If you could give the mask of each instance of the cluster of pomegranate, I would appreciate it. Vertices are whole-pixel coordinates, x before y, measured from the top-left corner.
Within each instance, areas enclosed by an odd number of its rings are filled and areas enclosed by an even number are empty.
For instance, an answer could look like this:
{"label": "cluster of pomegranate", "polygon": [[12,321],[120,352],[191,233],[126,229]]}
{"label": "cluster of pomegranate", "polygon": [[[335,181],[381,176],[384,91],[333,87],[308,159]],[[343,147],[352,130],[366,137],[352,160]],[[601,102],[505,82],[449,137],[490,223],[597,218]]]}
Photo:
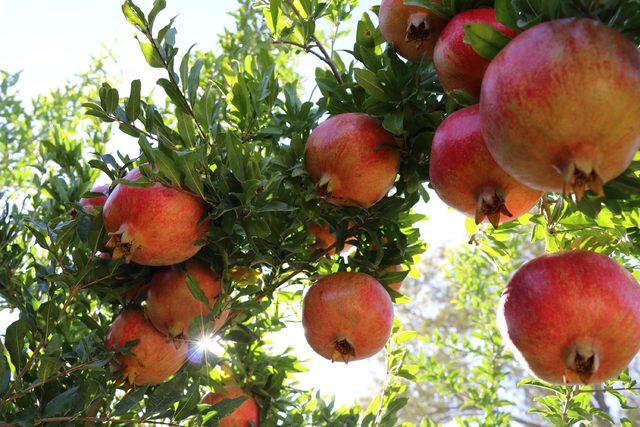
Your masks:
{"label": "cluster of pomegranate", "polygon": [[[114,320],[105,342],[107,348],[115,352],[113,364],[121,373],[127,386],[157,385],[165,381],[178,371],[187,360],[189,345],[187,339],[189,327],[195,319],[204,318],[220,298],[222,289],[220,276],[207,265],[192,258],[200,249],[209,225],[206,205],[203,200],[181,189],[169,187],[156,183],[150,186],[138,186],[119,183],[109,195],[109,186],[96,187],[90,191],[103,196],[80,199],[80,205],[90,214],[99,214],[101,208],[105,226],[110,238],[107,246],[112,249],[112,258],[123,258],[141,265],[157,267],[148,283],[130,293],[131,299],[146,292],[146,308],[127,308]],[[259,425],[259,411],[255,400],[234,386],[229,386],[225,393],[207,395],[202,402],[214,404],[223,399],[247,396],[246,401],[234,412],[221,420],[221,425],[238,426]],[[196,280],[205,298],[196,299],[189,288],[188,280]],[[214,321],[214,331],[223,326],[229,311],[223,311]],[[125,181],[137,181],[143,176],[137,167],[125,176]]]}
{"label": "cluster of pomegranate", "polygon": [[[446,23],[426,9],[404,5],[402,0],[382,0],[379,17],[382,35],[403,56],[412,61],[433,59],[441,84],[446,91],[464,91],[479,99],[479,104],[464,108],[448,116],[438,128],[434,137],[430,159],[430,182],[440,198],[450,206],[476,219],[476,224],[487,219],[496,227],[502,222],[516,218],[532,209],[544,191],[573,192],[578,202],[588,189],[604,197],[603,185],[625,171],[640,146],[640,53],[634,44],[616,31],[599,22],[588,19],[563,19],[539,24],[519,34],[497,22],[493,9],[485,8],[462,12]],[[501,332],[522,364],[538,377],[549,382],[563,384],[595,384],[618,375],[640,349],[640,286],[627,270],[608,257],[587,251],[570,251],[540,257],[522,266],[511,279],[501,301],[498,314]],[[471,23],[488,24],[511,40],[493,60],[480,57],[465,40],[465,26]]]}

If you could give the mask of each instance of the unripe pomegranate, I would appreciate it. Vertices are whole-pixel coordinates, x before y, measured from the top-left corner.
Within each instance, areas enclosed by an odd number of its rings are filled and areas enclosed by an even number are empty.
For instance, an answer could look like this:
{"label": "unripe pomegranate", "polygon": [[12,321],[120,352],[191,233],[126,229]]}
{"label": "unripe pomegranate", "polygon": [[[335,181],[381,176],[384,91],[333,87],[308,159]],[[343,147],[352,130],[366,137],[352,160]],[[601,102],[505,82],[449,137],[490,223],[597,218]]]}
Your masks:
{"label": "unripe pomegranate", "polygon": [[560,384],[597,384],[616,376],[628,365],[640,347],[640,286],[628,271],[611,259],[599,254],[583,251],[571,251],[540,257],[523,265],[510,280],[501,300],[498,312],[498,323],[504,338],[510,343],[518,360],[536,376],[545,381]]}
{"label": "unripe pomegranate", "polygon": [[[319,250],[326,250],[332,247],[336,242],[336,237],[332,234],[329,226],[323,226],[314,221],[310,221],[306,224],[308,229],[316,238],[316,248]],[[344,254],[352,248],[352,245],[345,242],[340,254]],[[336,249],[332,248],[327,252],[327,256],[331,256],[336,253]],[[354,239],[346,239],[348,241]]]}
{"label": "unripe pomegranate", "polygon": [[465,25],[473,23],[481,23],[490,25],[504,35],[510,38],[516,37],[517,32],[503,25],[496,20],[493,8],[481,8],[462,12],[454,17],[446,26],[442,32],[435,46],[433,60],[440,81],[445,91],[463,90],[479,99],[483,77],[490,60],[477,54],[471,45],[465,42]]}
{"label": "unripe pomegranate", "polygon": [[[186,264],[159,269],[153,274],[147,292],[147,315],[154,326],[162,333],[174,337],[187,334],[191,323],[194,319],[207,315],[221,294],[221,280],[219,275],[212,271],[209,266],[195,261],[188,261]],[[186,280],[187,275],[198,282],[200,288],[208,300],[210,306],[195,298],[191,292]],[[215,322],[215,329],[219,328],[225,321],[228,314],[225,310]]]}
{"label": "unripe pomegranate", "polygon": [[86,198],[81,198],[79,203],[86,212],[92,215],[96,215],[99,211],[95,208],[100,208],[104,206],[107,196],[109,189],[109,185],[101,185],[95,187],[90,190],[91,193],[99,193],[103,194],[102,196]]}
{"label": "unripe pomegranate", "polygon": [[597,21],[586,19],[564,19],[540,24],[522,33],[506,46],[490,64],[484,78],[480,103],[482,129],[489,149],[496,161],[510,174],[531,187],[547,191],[573,190],[578,200],[588,188],[603,195],[603,184],[616,177],[625,170],[640,147],[640,53],[634,44],[618,32]]}
{"label": "unripe pomegranate", "polygon": [[124,379],[130,385],[156,385],[162,383],[178,371],[186,360],[188,345],[183,341],[169,339],[156,330],[146,318],[141,309],[127,309],[114,320],[105,343],[107,348],[114,351],[132,341],[138,340],[138,343],[129,349],[130,355],[118,354],[114,357],[114,365],[123,372]]}
{"label": "unripe pomegranate", "polygon": [[304,298],[302,323],[305,331],[305,336],[312,349],[322,356],[333,361],[340,360],[346,362],[368,358],[383,348],[389,338],[393,320],[393,306],[390,296],[379,282],[368,274],[349,272],[340,272],[323,277],[310,287]]}
{"label": "unripe pomegranate", "polygon": [[319,192],[330,203],[341,206],[349,206],[370,207],[384,197],[393,186],[399,169],[400,156],[393,136],[385,130],[377,119],[361,113],[346,113],[329,118],[313,130],[307,141],[305,149],[305,163],[312,180],[316,183]]}
{"label": "unripe pomegranate", "polygon": [[434,46],[442,29],[446,26],[446,21],[425,7],[410,6],[404,5],[404,0],[382,0],[379,12],[379,25],[382,36],[388,43],[392,44],[398,54],[412,61],[417,62],[423,59],[427,62],[432,59]]}
{"label": "unripe pomegranate", "polygon": [[221,419],[219,422],[219,427],[259,427],[260,423],[260,411],[255,399],[243,391],[240,387],[234,386],[226,386],[223,392],[217,393],[208,393],[203,399],[201,403],[213,405],[218,403],[224,400],[233,399],[241,397],[247,397],[235,411]]}
{"label": "unripe pomegranate", "polygon": [[495,228],[502,222],[514,219],[531,210],[543,194],[526,186],[507,174],[494,160],[488,150],[481,132],[479,109],[477,104],[452,113],[439,127],[433,139],[430,160],[430,177],[431,183],[437,194],[446,204],[467,215],[474,217],[477,224],[487,218]]}
{"label": "unripe pomegranate", "polygon": [[[118,184],[106,201],[103,211],[105,227],[111,237],[108,246],[115,248],[113,254],[115,259],[124,257],[127,262],[131,260],[141,265],[164,266],[183,262],[197,253],[201,246],[198,241],[204,239],[209,223],[205,218],[207,211],[204,201],[181,190],[167,187],[159,183],[149,187],[136,187],[124,184]],[[137,167],[127,174],[124,179],[136,182],[142,175]]]}

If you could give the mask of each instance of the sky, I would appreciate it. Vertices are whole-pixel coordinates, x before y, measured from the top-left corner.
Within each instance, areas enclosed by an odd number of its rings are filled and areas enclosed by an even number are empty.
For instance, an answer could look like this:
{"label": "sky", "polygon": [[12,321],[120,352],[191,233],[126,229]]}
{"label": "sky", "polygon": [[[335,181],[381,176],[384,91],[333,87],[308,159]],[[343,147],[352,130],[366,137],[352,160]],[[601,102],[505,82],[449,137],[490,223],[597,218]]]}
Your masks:
{"label": "sky", "polygon": [[[123,93],[127,93],[131,79],[142,78],[143,90],[149,90],[162,73],[147,65],[133,36],[135,31],[122,15],[119,0],[0,0],[0,65],[0,69],[12,72],[23,70],[18,88],[24,100],[36,95],[61,86],[72,76],[86,69],[92,57],[108,48],[116,57],[116,68],[108,71],[117,78],[112,83]],[[319,389],[324,396],[335,396],[338,404],[350,404],[361,398],[368,398],[379,392],[375,387],[377,378],[383,376],[383,366],[378,358],[344,364],[330,362],[316,355],[306,344],[300,324],[292,324],[287,330],[274,337],[274,342],[292,344],[295,354],[302,360],[306,360],[309,371],[298,376],[303,387]],[[178,30],[177,43],[183,53],[193,42],[202,50],[215,49],[217,37],[224,27],[233,28],[233,19],[226,14],[235,7],[235,0],[169,0],[167,10],[160,16],[165,18],[179,15],[175,23]],[[459,244],[467,240],[463,216],[440,202],[434,193],[430,191],[432,200],[427,204],[421,203],[415,209],[430,218],[419,225],[423,239],[431,246],[424,256],[430,256],[438,246]],[[132,138],[118,134],[109,145],[109,150],[137,152],[137,145]],[[299,68],[308,86],[313,84],[314,67],[320,65],[313,57],[302,60]],[[0,312],[0,330],[2,334],[18,313]],[[362,12],[376,4],[377,0],[360,0],[352,28]],[[139,0],[135,2],[146,12],[151,8],[152,0]],[[353,44],[354,33],[346,41],[346,46]]]}

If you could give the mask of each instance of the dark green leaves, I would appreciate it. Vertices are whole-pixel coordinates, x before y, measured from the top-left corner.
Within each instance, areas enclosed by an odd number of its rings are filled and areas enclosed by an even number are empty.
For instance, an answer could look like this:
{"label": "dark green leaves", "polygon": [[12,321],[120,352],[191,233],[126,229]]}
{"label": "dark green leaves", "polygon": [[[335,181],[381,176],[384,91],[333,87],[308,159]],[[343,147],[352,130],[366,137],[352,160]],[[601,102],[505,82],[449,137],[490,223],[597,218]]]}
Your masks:
{"label": "dark green leaves", "polygon": [[136,79],[131,82],[131,86],[129,98],[125,107],[125,111],[127,118],[130,122],[134,122],[138,117],[141,111],[140,106],[140,98],[141,84],[140,80]]}
{"label": "dark green leaves", "polygon": [[19,319],[14,322],[7,328],[5,336],[5,346],[10,356],[12,362],[16,369],[16,372],[20,372],[22,369],[26,360],[25,345],[25,341],[26,335],[29,330],[29,326],[26,320],[22,319]]}
{"label": "dark green leaves", "polygon": [[493,59],[511,40],[509,37],[505,36],[489,24],[477,23],[472,23],[470,24],[465,24],[465,42],[470,44],[477,53],[481,56],[488,59]]}
{"label": "dark green leaves", "polygon": [[496,0],[494,7],[496,17],[498,21],[504,25],[513,29],[518,29],[518,15],[516,9],[514,8],[512,0]]}
{"label": "dark green leaves", "polygon": [[142,31],[146,28],[147,22],[145,18],[144,14],[141,9],[137,6],[130,0],[126,0],[122,6],[122,11],[125,17],[131,24],[135,26]]}

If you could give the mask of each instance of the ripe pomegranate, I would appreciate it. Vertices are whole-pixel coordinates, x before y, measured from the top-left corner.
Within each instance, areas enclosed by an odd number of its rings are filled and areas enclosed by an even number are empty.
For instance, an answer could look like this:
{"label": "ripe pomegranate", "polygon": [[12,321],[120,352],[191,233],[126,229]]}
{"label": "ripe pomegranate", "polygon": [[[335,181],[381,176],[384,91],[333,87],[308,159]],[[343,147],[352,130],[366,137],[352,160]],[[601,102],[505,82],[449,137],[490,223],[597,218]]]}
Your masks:
{"label": "ripe pomegranate", "polygon": [[588,188],[603,195],[603,184],[614,178],[625,170],[640,147],[640,53],[632,42],[616,31],[597,21],[586,19],[564,19],[540,24],[522,33],[504,48],[488,67],[483,83],[480,104],[482,128],[489,149],[498,164],[517,179],[534,188],[551,191],[573,190],[578,200]]}
{"label": "ripe pomegranate", "polygon": [[[113,254],[115,259],[124,257],[127,262],[131,260],[138,264],[152,266],[164,266],[183,262],[197,253],[201,247],[198,241],[204,239],[209,224],[209,220],[203,220],[207,211],[203,200],[177,189],[166,187],[159,183],[149,187],[136,187],[124,184],[118,184],[106,201],[103,212],[105,226],[111,238],[107,245],[114,248]],[[136,181],[142,176],[137,167],[125,176],[125,180]]]}
{"label": "ripe pomegranate", "polygon": [[[403,265],[393,265],[384,268],[380,270],[379,271],[380,274],[391,273],[401,272],[405,271]],[[402,284],[402,282],[396,282],[398,283],[393,283],[386,285],[390,288],[398,292]]]}
{"label": "ripe pomegranate", "polygon": [[114,358],[114,365],[123,372],[124,380],[131,385],[156,385],[162,383],[178,371],[186,360],[188,346],[186,342],[168,339],[155,329],[145,317],[141,309],[127,309],[114,320],[105,343],[107,348],[114,351],[137,339],[138,343],[129,349],[131,355],[117,354]]}
{"label": "ripe pomegranate", "polygon": [[90,190],[90,192],[95,193],[99,193],[103,194],[102,196],[86,198],[81,198],[79,203],[86,212],[92,215],[98,215],[98,209],[103,207],[105,203],[109,189],[109,185],[101,185],[95,187]]}
{"label": "ripe pomegranate", "polygon": [[219,422],[219,427],[259,427],[260,421],[260,411],[255,399],[243,391],[240,387],[234,386],[226,386],[223,392],[217,393],[208,393],[203,399],[201,403],[213,405],[218,403],[224,400],[242,397],[247,397],[235,411],[221,419]]}
{"label": "ripe pomegranate", "polygon": [[312,349],[322,356],[333,361],[340,360],[346,362],[368,358],[383,348],[390,335],[393,318],[393,306],[390,296],[379,282],[368,274],[349,272],[340,272],[323,277],[310,287],[304,298],[302,323],[305,331],[305,336]]}
{"label": "ripe pomegranate", "polygon": [[[211,309],[204,302],[200,301],[193,296],[186,281],[187,275],[196,280],[212,308],[221,294],[221,280],[219,275],[212,271],[209,266],[195,261],[188,261],[184,266],[182,265],[159,269],[152,276],[147,293],[147,314],[152,324],[161,332],[173,337],[187,334],[191,323],[194,319],[207,315]],[[228,314],[225,310],[215,322],[215,329],[219,328],[225,321]]]}
{"label": "ripe pomegranate", "polygon": [[463,90],[479,99],[482,80],[486,69],[491,61],[477,54],[471,45],[465,42],[465,25],[472,23],[482,23],[490,25],[504,35],[512,39],[517,35],[515,31],[503,25],[496,20],[493,8],[481,8],[462,12],[454,17],[443,30],[435,46],[433,58],[434,64],[442,86],[447,92],[455,90]]}
{"label": "ripe pomegranate", "polygon": [[[332,234],[329,226],[323,226],[314,221],[310,221],[306,224],[308,229],[316,238],[316,248],[323,251],[328,249],[334,245],[336,241],[336,237]],[[345,242],[343,248],[340,252],[340,254],[346,254],[353,246]],[[336,253],[336,249],[332,248],[327,252],[327,256],[331,256]],[[354,239],[346,239],[348,241]]]}
{"label": "ripe pomegranate", "polygon": [[434,46],[442,29],[446,26],[446,21],[425,7],[410,6],[404,5],[404,0],[381,0],[379,15],[379,25],[382,36],[388,43],[392,44],[398,54],[412,61],[417,62],[424,58],[427,62],[432,59]]}
{"label": "ripe pomegranate", "polygon": [[502,222],[514,219],[529,211],[541,197],[542,193],[526,186],[507,174],[493,159],[487,148],[481,132],[479,109],[477,104],[452,113],[438,128],[433,140],[430,161],[430,179],[433,187],[440,198],[448,205],[467,215],[474,217],[477,224],[487,218],[495,228]]}
{"label": "ripe pomegranate", "polygon": [[385,130],[377,119],[361,113],[346,113],[329,118],[313,130],[306,143],[305,154],[306,167],[320,194],[330,203],[341,206],[349,206],[370,207],[384,197],[393,186],[399,169],[400,159],[393,136]]}
{"label": "ripe pomegranate", "polygon": [[523,265],[510,280],[501,300],[498,312],[498,323],[504,338],[510,343],[518,360],[536,376],[545,381],[561,384],[597,384],[617,375],[627,366],[640,347],[640,286],[630,273],[616,262],[602,255],[584,251],[570,251],[540,257]]}

